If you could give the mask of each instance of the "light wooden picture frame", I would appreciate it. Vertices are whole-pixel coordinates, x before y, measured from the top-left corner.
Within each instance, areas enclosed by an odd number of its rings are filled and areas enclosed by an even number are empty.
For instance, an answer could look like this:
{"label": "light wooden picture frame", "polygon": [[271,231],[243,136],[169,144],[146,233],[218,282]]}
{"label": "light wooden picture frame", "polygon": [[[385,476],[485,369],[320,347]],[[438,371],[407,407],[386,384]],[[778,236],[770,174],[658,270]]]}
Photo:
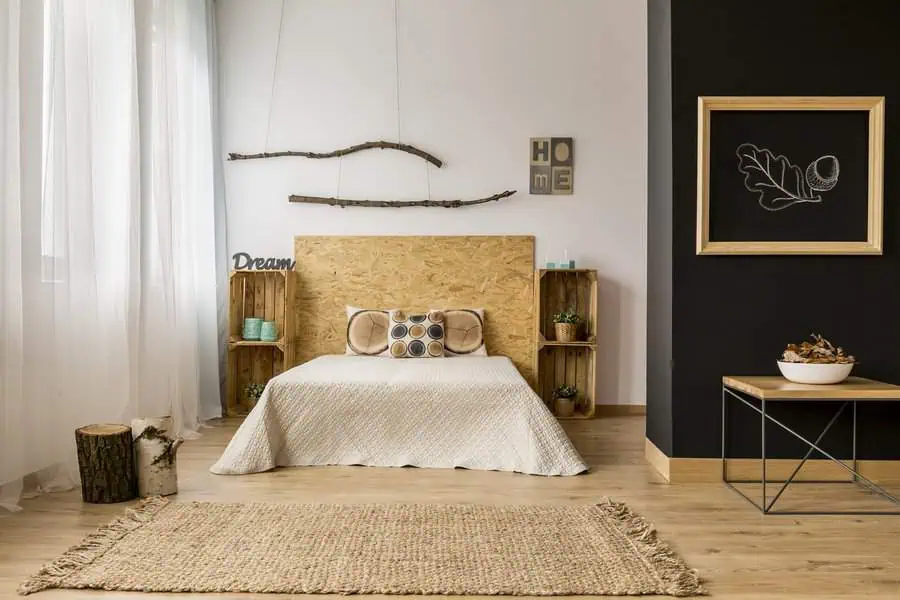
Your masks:
{"label": "light wooden picture frame", "polygon": [[697,255],[859,254],[880,255],[883,251],[883,189],[884,97],[758,97],[706,96],[698,98],[697,153],[697,214],[696,251]]}

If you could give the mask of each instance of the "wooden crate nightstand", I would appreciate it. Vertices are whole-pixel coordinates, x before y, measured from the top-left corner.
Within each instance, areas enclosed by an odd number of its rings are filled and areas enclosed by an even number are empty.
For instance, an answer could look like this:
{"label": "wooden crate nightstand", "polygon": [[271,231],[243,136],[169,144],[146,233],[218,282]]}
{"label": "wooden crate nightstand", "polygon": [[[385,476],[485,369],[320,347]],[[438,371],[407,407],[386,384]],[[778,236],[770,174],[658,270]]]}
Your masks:
{"label": "wooden crate nightstand", "polygon": [[[295,357],[293,301],[295,286],[295,276],[293,271],[281,270],[236,270],[231,272],[229,279],[229,318],[228,361],[225,412],[227,416],[241,416],[247,414],[251,408],[244,390],[248,383],[265,383],[272,377],[295,365]],[[243,340],[242,335],[243,320],[248,317],[256,317],[275,322],[279,338],[272,342]]]}
{"label": "wooden crate nightstand", "polygon": [[[535,369],[538,379],[537,391],[549,408],[554,409],[553,391],[561,385],[575,386],[578,391],[575,416],[568,418],[591,418],[595,411],[596,365],[596,344],[598,293],[597,271],[588,269],[564,269],[548,270],[542,269],[535,272],[535,337],[537,346],[535,352]],[[578,342],[560,342],[556,340],[553,319],[554,313],[574,309],[584,320]]]}

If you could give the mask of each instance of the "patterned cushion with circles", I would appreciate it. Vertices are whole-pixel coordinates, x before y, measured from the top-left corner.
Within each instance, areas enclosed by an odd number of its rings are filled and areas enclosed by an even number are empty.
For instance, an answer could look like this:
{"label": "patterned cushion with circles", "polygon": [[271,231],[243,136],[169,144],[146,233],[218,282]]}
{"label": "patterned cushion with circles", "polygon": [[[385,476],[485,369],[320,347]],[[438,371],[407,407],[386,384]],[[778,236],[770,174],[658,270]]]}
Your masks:
{"label": "patterned cushion with circles", "polygon": [[430,311],[426,313],[412,313],[408,314],[402,311],[396,310],[390,312],[390,329],[388,333],[389,353],[393,358],[431,358],[444,356],[444,314],[440,311]]}
{"label": "patterned cushion with circles", "polygon": [[348,306],[346,308],[348,318],[345,354],[350,355],[379,356],[390,356],[388,341],[388,333],[390,318],[390,310],[364,309]]}
{"label": "patterned cushion with circles", "polygon": [[443,309],[446,330],[444,343],[445,347],[445,355],[449,357],[460,356],[487,356],[487,351],[484,342],[484,309],[479,308],[475,309]]}

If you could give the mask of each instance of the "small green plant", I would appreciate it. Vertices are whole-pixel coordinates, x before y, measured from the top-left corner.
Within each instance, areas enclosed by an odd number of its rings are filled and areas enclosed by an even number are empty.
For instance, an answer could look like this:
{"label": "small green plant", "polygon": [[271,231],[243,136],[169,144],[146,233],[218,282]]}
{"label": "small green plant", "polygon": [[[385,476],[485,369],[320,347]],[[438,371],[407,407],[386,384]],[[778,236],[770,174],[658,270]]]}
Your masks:
{"label": "small green plant", "polygon": [[580,323],[583,319],[572,309],[567,310],[559,312],[554,314],[553,319],[553,323],[566,323],[576,325]]}
{"label": "small green plant", "polygon": [[574,398],[577,394],[577,388],[573,386],[563,385],[556,388],[553,392],[554,398]]}
{"label": "small green plant", "polygon": [[255,383],[248,383],[245,389],[245,393],[250,401],[251,405],[255,405],[258,401],[262,394],[265,388],[265,384]]}

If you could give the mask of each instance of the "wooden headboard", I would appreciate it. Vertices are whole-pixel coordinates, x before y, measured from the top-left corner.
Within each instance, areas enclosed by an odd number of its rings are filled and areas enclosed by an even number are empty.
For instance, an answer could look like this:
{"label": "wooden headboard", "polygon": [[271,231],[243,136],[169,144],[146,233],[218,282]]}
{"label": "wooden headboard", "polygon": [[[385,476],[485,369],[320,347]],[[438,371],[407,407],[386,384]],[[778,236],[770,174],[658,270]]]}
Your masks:
{"label": "wooden headboard", "polygon": [[489,354],[508,356],[531,385],[536,379],[533,369],[534,335],[534,236],[297,236],[294,242],[296,282],[295,312],[296,334],[296,363],[301,363],[321,355],[344,353],[346,332],[346,305],[369,308],[418,310],[432,308],[485,308],[485,340]]}

